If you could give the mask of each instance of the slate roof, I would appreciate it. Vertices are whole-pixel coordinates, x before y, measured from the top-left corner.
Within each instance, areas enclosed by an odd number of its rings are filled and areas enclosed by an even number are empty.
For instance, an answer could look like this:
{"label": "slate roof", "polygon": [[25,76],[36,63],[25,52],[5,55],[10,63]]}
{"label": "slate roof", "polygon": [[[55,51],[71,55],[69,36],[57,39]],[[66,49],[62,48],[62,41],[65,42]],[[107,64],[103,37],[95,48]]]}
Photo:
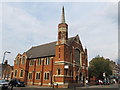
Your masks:
{"label": "slate roof", "polygon": [[[37,46],[31,48],[26,52],[27,56],[29,59],[42,57],[51,56],[55,56],[55,46],[57,41],[56,41],[54,42],[53,42],[41,45]],[[68,45],[70,45],[73,41],[75,37],[72,37],[68,39]]]}

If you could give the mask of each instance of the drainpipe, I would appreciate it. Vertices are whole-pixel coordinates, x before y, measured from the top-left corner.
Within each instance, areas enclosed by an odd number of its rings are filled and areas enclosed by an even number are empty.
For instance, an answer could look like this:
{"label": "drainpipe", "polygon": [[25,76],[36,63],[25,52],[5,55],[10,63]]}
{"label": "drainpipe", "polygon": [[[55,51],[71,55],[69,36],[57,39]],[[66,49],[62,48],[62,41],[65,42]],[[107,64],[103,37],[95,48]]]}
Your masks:
{"label": "drainpipe", "polygon": [[53,84],[52,80],[53,78],[53,57],[51,60],[51,69],[50,73],[51,77],[51,88]]}
{"label": "drainpipe", "polygon": [[36,70],[35,72],[36,68],[36,60],[34,61],[34,65],[33,76],[33,86],[34,84],[35,78],[35,74]]}
{"label": "drainpipe", "polygon": [[41,77],[41,87],[43,85],[43,81],[44,69],[44,60],[42,58],[42,66]]}

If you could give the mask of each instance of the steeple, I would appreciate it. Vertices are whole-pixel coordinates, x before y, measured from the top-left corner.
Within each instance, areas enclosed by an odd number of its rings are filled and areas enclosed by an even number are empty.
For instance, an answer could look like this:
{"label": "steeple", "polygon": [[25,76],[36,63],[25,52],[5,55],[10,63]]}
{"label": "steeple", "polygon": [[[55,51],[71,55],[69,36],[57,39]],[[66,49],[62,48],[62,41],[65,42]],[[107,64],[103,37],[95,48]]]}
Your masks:
{"label": "steeple", "polygon": [[68,26],[65,21],[65,15],[64,11],[64,7],[63,5],[62,10],[61,21],[59,25],[58,23],[58,40],[57,45],[60,44],[66,44],[68,39]]}
{"label": "steeple", "polygon": [[64,9],[64,5],[62,8],[62,12],[61,23],[65,23],[65,16]]}

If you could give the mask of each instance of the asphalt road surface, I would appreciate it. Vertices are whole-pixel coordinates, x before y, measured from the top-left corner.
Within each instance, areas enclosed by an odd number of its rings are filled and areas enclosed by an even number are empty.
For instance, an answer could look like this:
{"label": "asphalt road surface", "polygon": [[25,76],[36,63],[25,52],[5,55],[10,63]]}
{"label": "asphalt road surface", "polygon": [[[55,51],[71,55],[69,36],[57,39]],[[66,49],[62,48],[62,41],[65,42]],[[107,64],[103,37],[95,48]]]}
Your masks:
{"label": "asphalt road surface", "polygon": [[[112,85],[99,85],[89,86],[83,87],[69,88],[61,88],[63,89],[59,88],[50,88],[37,86],[33,86],[19,87],[14,87],[13,90],[120,90],[120,85],[116,84]],[[8,89],[3,89],[6,90],[12,90],[10,88]]]}

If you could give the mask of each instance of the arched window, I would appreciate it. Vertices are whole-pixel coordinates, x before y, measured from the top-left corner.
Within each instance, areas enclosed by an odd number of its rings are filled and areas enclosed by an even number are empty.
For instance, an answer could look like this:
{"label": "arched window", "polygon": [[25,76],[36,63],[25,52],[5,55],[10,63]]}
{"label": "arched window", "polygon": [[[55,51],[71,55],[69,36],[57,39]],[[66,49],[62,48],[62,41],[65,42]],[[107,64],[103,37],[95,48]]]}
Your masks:
{"label": "arched window", "polygon": [[18,76],[17,75],[17,70],[15,70],[14,73],[14,77]]}
{"label": "arched window", "polygon": [[61,38],[61,32],[60,30],[58,37],[60,40]]}
{"label": "arched window", "polygon": [[23,77],[23,73],[24,73],[22,69],[20,72],[20,77]]}
{"label": "arched window", "polygon": [[37,61],[37,65],[41,65],[42,63],[42,59],[40,57]]}
{"label": "arched window", "polygon": [[30,61],[30,66],[34,65],[34,59],[33,59],[31,60]]}
{"label": "arched window", "polygon": [[22,58],[22,64],[25,64],[25,59],[26,59],[24,55]]}
{"label": "arched window", "polygon": [[61,69],[57,69],[57,75],[60,75],[61,73]]}
{"label": "arched window", "polygon": [[37,72],[36,75],[36,79],[40,79],[40,72]]}
{"label": "arched window", "polygon": [[20,57],[17,57],[16,59],[16,63],[18,66],[20,59]]}
{"label": "arched window", "polygon": [[75,59],[76,64],[80,65],[80,53],[79,49],[75,49],[74,53]]}

